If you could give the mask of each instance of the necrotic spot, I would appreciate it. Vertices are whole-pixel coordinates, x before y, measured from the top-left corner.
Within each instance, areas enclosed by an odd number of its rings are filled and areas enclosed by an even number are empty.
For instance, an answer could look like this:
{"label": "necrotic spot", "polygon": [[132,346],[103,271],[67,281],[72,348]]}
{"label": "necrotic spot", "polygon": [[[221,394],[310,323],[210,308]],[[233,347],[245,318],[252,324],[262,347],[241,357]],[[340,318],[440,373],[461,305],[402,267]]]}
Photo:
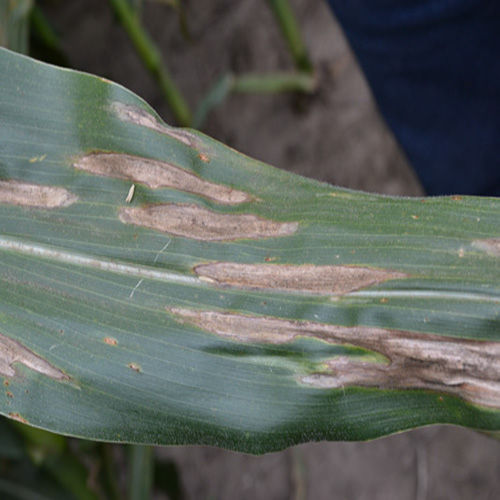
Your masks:
{"label": "necrotic spot", "polygon": [[111,109],[117,116],[121,120],[127,122],[136,124],[151,129],[169,136],[191,147],[194,147],[196,139],[195,135],[187,131],[181,129],[170,127],[158,121],[153,115],[138,107],[117,102],[116,102],[111,105]]}
{"label": "necrotic spot", "polygon": [[492,238],[488,239],[476,240],[472,242],[473,246],[479,249],[484,251],[488,254],[494,256],[500,256],[500,238]]}
{"label": "necrotic spot", "polygon": [[62,187],[49,186],[27,183],[14,180],[8,180],[6,181],[0,181],[0,203],[39,208],[46,208],[50,209],[68,206],[77,201],[77,197]]}
{"label": "necrotic spot", "polygon": [[16,341],[0,333],[0,374],[7,376],[14,376],[16,373],[13,367],[13,363],[21,363],[31,369],[56,380],[64,380],[69,378],[61,371],[53,366],[45,360],[28,349]]}
{"label": "necrotic spot", "polygon": [[92,153],[78,159],[74,164],[75,168],[99,175],[127,180],[143,184],[153,189],[168,187],[200,195],[222,204],[235,204],[250,201],[251,197],[246,193],[232,188],[228,186],[215,183],[205,180],[186,170],[166,162],[124,154],[112,153]]}
{"label": "necrotic spot", "polygon": [[196,266],[194,270],[201,277],[209,278],[220,284],[246,288],[292,290],[320,294],[343,294],[389,280],[404,278],[408,275],[394,271],[352,266],[336,266],[257,264],[248,264],[220,262],[216,263]]}
{"label": "necrotic spot", "polygon": [[257,239],[261,238],[285,236],[293,234],[298,229],[298,224],[294,222],[277,222],[262,218],[252,214],[226,214],[214,212],[192,204],[164,204],[139,207],[130,207],[122,208],[119,213],[120,220],[125,223],[137,225],[182,237],[208,241],[225,241],[237,239]]}
{"label": "necrotic spot", "polygon": [[324,361],[324,368],[317,373],[301,376],[299,381],[320,388],[332,388],[352,386],[376,387],[383,389],[425,389],[448,393],[477,404],[500,408],[500,343],[452,338],[406,331],[364,326],[351,327],[307,321],[296,321],[266,316],[250,316],[219,311],[211,311],[182,308],[167,308],[168,312],[184,323],[231,340],[248,343],[281,344],[290,342],[297,337],[309,337],[332,343],[351,345],[382,354],[389,362],[385,364],[357,360],[350,357],[338,357]]}

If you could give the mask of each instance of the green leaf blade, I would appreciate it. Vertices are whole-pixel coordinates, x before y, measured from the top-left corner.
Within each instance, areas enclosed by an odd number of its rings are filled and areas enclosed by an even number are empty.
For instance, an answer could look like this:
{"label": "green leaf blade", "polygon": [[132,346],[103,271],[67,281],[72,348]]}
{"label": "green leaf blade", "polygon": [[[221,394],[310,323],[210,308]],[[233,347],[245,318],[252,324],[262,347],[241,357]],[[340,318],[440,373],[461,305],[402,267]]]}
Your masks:
{"label": "green leaf blade", "polygon": [[[446,422],[491,431],[500,429],[500,407],[494,371],[500,363],[500,268],[498,251],[500,199],[459,197],[420,199],[397,199],[344,190],[278,170],[248,158],[195,131],[167,128],[144,102],[122,87],[89,75],[55,68],[1,49],[0,150],[0,335],[0,371],[11,395],[0,396],[0,413],[59,433],[102,440],[154,444],[204,443],[259,453],[314,439],[369,439],[422,425]],[[95,153],[131,154],[139,168],[118,161],[108,176],[74,168],[82,158]],[[152,161],[161,162],[167,184],[154,188],[133,178],[151,170]],[[229,203],[221,197],[220,187],[249,195],[243,202]],[[471,355],[471,367],[460,368],[453,359]],[[247,271],[230,277],[228,264]],[[211,271],[222,275],[201,276],[202,265]],[[435,354],[452,347],[444,362]],[[50,208],[36,205],[47,201],[60,204]],[[332,292],[319,289],[325,279]],[[236,230],[250,236],[232,237]],[[426,370],[411,361],[416,356]],[[410,345],[420,346],[413,354]]]}

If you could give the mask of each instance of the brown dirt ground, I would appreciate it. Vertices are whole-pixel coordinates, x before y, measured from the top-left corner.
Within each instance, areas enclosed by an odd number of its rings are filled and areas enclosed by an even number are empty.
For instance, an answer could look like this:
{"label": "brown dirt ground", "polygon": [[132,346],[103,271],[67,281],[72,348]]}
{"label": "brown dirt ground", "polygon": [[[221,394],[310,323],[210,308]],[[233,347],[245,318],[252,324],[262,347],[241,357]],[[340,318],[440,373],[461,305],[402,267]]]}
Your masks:
{"label": "brown dirt ground", "polygon": [[[367,443],[320,443],[306,444],[283,452],[257,457],[206,447],[166,447],[157,450],[159,456],[178,465],[187,499],[326,499],[383,500],[500,499],[500,443],[464,429],[441,426],[418,430]],[[209,116],[203,131],[235,148],[281,168],[350,188],[400,195],[417,195],[422,191],[397,144],[378,114],[367,86],[337,24],[322,0],[292,0],[291,4],[297,14],[319,78],[319,90],[311,97],[233,95]],[[229,70],[235,72],[285,70],[293,68],[281,35],[264,0],[185,0],[192,39],[189,43],[181,36],[178,21],[172,10],[158,2],[146,2],[144,20],[159,45],[176,81],[193,108],[217,77]],[[171,124],[173,119],[153,79],[145,72],[128,39],[103,0],[47,1],[49,16],[57,27],[73,66],[117,81],[141,95]]]}

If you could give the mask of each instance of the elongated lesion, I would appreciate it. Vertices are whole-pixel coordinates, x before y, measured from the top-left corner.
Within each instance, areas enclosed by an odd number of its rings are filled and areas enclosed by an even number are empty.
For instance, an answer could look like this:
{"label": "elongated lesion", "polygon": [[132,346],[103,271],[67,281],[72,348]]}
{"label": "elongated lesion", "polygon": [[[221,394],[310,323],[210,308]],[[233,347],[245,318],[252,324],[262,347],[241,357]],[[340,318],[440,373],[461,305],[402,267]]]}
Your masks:
{"label": "elongated lesion", "polygon": [[222,337],[241,342],[280,344],[291,342],[297,337],[309,337],[327,342],[355,346],[379,353],[389,360],[387,364],[362,361],[344,356],[326,360],[321,368],[315,373],[300,376],[299,381],[318,388],[335,388],[357,386],[385,389],[423,389],[437,391],[457,396],[476,404],[500,408],[500,343],[445,337],[436,335],[364,326],[349,327],[305,321],[294,321],[262,316],[249,316],[225,312],[169,307],[168,311],[181,321]]}
{"label": "elongated lesion", "polygon": [[285,236],[295,233],[299,224],[295,222],[280,222],[267,219],[251,214],[231,214],[216,212],[194,204],[168,203],[169,204],[150,205],[139,207],[122,207],[119,212],[119,218],[123,223],[141,226],[174,235],[198,240],[211,241],[227,241],[239,239],[255,239]]}
{"label": "elongated lesion", "polygon": [[500,257],[500,238],[488,238],[490,239],[473,240],[473,246],[479,249],[484,251],[488,254],[493,256]]}
{"label": "elongated lesion", "polygon": [[51,209],[69,206],[77,201],[77,196],[62,187],[36,184],[23,182],[16,180],[0,180],[0,203],[7,204],[30,207]]}
{"label": "elongated lesion", "polygon": [[16,376],[15,364],[20,363],[37,372],[57,380],[69,380],[68,376],[48,362],[18,342],[0,333],[0,374],[9,377]]}
{"label": "elongated lesion", "polygon": [[212,280],[218,284],[244,288],[248,288],[271,291],[278,290],[303,292],[317,294],[340,295],[391,280],[408,278],[406,274],[396,271],[364,267],[335,265],[311,265],[252,264],[229,262],[219,262],[195,266],[194,271],[198,276]]}
{"label": "elongated lesion", "polygon": [[171,188],[199,195],[218,203],[232,205],[250,201],[252,197],[244,192],[225,185],[204,180],[191,172],[165,161],[160,161],[132,155],[117,153],[101,153],[95,152],[83,156],[74,161],[74,168],[102,176],[128,180],[134,182],[143,184],[152,189],[165,188]]}
{"label": "elongated lesion", "polygon": [[196,147],[196,136],[188,131],[181,129],[168,126],[162,123],[154,116],[143,109],[136,106],[116,102],[111,105],[111,110],[120,120],[142,126],[156,131],[169,136],[179,141],[188,146],[192,147]]}

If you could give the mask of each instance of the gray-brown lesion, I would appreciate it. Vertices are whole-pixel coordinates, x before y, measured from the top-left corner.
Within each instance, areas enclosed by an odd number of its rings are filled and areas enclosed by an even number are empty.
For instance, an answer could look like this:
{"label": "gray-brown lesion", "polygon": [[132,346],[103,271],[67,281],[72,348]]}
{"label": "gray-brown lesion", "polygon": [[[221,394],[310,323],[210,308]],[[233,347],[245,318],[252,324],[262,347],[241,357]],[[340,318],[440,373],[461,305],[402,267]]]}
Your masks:
{"label": "gray-brown lesion", "polygon": [[491,238],[487,239],[482,239],[473,241],[472,245],[480,250],[485,251],[489,255],[493,256],[500,257],[500,238]]}
{"label": "gray-brown lesion", "polygon": [[37,208],[53,209],[70,206],[78,200],[77,196],[62,187],[43,185],[28,183],[10,179],[11,180],[0,180],[0,203],[14,205]]}
{"label": "gray-brown lesion", "polygon": [[309,337],[331,343],[357,346],[383,355],[389,361],[385,363],[363,361],[345,356],[337,357],[325,361],[318,372],[299,376],[299,382],[318,388],[373,387],[384,389],[426,389],[454,395],[476,404],[500,408],[500,343],[445,337],[436,335],[364,326],[349,327],[305,321],[294,321],[262,316],[249,316],[224,312],[178,308],[168,308],[169,312],[178,320],[197,327],[203,330],[238,342],[278,344],[288,343],[299,337]]}
{"label": "gray-brown lesion", "polygon": [[20,363],[33,370],[56,380],[69,380],[69,377],[60,370],[18,342],[0,333],[0,375],[8,377],[12,377],[16,375],[15,364]]}
{"label": "gray-brown lesion", "polygon": [[206,241],[227,241],[239,239],[255,239],[286,236],[294,234],[299,226],[297,222],[280,222],[262,218],[253,214],[231,214],[216,212],[193,204],[169,203],[167,204],[149,205],[138,207],[124,207],[119,210],[119,217],[121,222],[144,227],[177,236]]}
{"label": "gray-brown lesion", "polygon": [[406,274],[390,270],[353,266],[315,265],[311,264],[301,265],[269,264],[252,264],[229,262],[219,262],[215,263],[198,265],[193,269],[199,277],[207,278],[218,284],[243,288],[305,292],[315,294],[340,295],[391,280],[408,278]]}
{"label": "gray-brown lesion", "polygon": [[251,201],[252,197],[247,193],[222,184],[215,183],[205,180],[186,170],[170,163],[121,153],[104,153],[94,152],[78,158],[72,165],[76,168],[97,175],[127,180],[145,185],[151,189],[170,188],[199,195],[221,204],[234,205]]}
{"label": "gray-brown lesion", "polygon": [[168,126],[157,120],[153,115],[138,107],[118,102],[114,102],[111,106],[111,110],[120,120],[142,126],[171,137],[190,147],[196,147],[197,140],[196,136],[189,131]]}

